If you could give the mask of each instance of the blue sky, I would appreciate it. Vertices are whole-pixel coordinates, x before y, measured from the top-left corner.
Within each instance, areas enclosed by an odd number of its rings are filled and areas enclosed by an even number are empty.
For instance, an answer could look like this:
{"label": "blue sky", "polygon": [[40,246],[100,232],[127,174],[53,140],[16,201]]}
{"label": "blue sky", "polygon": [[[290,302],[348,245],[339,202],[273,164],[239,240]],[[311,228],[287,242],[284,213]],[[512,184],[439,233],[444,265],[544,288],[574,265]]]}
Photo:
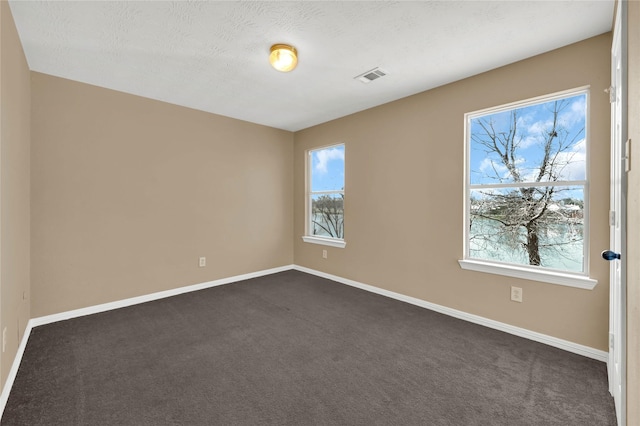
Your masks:
{"label": "blue sky", "polygon": [[344,157],[345,159],[344,145],[339,145],[317,150],[311,152],[311,172],[312,180],[311,191],[341,190],[344,188]]}
{"label": "blue sky", "polygon": [[[561,99],[566,103],[559,115],[557,130],[558,137],[554,139],[555,144],[561,142],[567,146],[556,156],[558,180],[586,180],[586,108],[587,94],[582,94]],[[539,169],[540,161],[543,157],[542,143],[549,134],[553,117],[551,111],[554,101],[517,108],[517,140],[519,145],[516,151],[516,164],[521,176],[527,181],[533,181]],[[470,152],[471,184],[492,184],[514,182],[496,152],[487,152],[486,147],[472,141]],[[470,127],[472,134],[479,135],[484,133],[480,125],[481,121],[492,123],[496,134],[508,134],[510,126],[510,110],[485,115],[471,119]]]}

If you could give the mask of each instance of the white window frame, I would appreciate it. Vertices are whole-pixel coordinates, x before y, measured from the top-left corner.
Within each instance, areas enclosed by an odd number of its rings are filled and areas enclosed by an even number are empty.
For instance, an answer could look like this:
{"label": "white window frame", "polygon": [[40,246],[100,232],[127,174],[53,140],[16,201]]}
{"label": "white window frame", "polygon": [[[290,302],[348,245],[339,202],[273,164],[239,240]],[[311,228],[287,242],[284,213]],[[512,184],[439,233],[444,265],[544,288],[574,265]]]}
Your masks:
{"label": "white window frame", "polygon": [[[586,86],[568,90],[472,112],[465,114],[464,119],[465,132],[464,149],[465,164],[464,171],[464,238],[463,245],[464,249],[463,258],[459,262],[462,269],[494,274],[591,290],[597,285],[597,280],[589,278],[589,237],[590,231],[589,208],[589,186],[590,176],[589,172],[590,150],[590,86]],[[584,191],[583,209],[584,219],[584,260],[583,272],[573,272],[474,258],[470,257],[469,237],[470,227],[470,197],[472,189],[495,187],[523,187],[520,183],[492,185],[471,185],[470,176],[471,120],[478,117],[560,99],[581,94],[586,94],[586,115],[585,130],[586,148],[585,181],[563,181],[553,182],[553,186],[568,186],[583,185]],[[538,186],[550,186],[545,182]],[[528,183],[524,186],[535,186],[535,184]]]}
{"label": "white window frame", "polygon": [[[346,240],[340,238],[312,235],[312,220],[311,216],[312,210],[312,197],[315,195],[324,195],[341,194],[345,197],[345,189],[340,190],[322,191],[311,191],[312,167],[312,153],[318,151],[335,147],[343,147],[346,156],[346,145],[343,143],[329,145],[306,150],[305,171],[305,234],[302,238],[304,242],[340,248],[346,248]],[[345,176],[346,174],[346,162],[345,164]]]}

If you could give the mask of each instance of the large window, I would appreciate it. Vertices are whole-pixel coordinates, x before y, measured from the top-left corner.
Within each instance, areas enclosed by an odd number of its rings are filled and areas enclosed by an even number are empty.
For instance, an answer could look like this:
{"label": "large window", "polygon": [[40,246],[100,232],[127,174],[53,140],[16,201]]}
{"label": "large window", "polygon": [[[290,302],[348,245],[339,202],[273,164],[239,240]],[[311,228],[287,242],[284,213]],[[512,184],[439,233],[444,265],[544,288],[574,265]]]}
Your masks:
{"label": "large window", "polygon": [[466,114],[465,261],[460,261],[463,267],[498,273],[536,279],[563,284],[567,281],[572,285],[572,278],[588,281],[588,217],[588,90],[578,90]]}
{"label": "large window", "polygon": [[307,206],[306,211],[307,217],[305,241],[315,243],[341,247],[345,247],[344,236],[344,205],[345,193],[344,189],[345,159],[345,144],[341,144],[308,151],[307,166],[307,194],[306,198]]}

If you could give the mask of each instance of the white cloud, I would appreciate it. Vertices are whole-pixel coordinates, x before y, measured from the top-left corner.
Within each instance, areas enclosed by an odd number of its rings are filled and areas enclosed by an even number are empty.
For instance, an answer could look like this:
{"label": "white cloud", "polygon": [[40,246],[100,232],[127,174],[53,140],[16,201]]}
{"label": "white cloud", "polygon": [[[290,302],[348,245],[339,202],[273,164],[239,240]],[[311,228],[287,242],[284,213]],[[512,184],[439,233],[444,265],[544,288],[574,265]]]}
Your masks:
{"label": "white cloud", "polygon": [[[554,172],[557,180],[566,181],[585,180],[586,176],[586,140],[582,139],[572,146],[571,150],[558,153],[555,159]],[[534,167],[527,172],[523,174],[524,181],[530,182],[535,181],[540,171],[538,167]]]}
{"label": "white cloud", "polygon": [[519,118],[518,129],[525,129],[518,132],[521,139],[519,145],[520,149],[525,149],[539,143],[541,135],[545,135],[552,124],[552,120],[543,120],[533,121],[534,117],[532,113]]}
{"label": "white cloud", "polygon": [[[527,148],[546,139],[548,133],[553,126],[552,116],[549,111],[545,119],[534,121],[534,114],[528,114],[518,118],[518,127],[524,130],[521,134],[523,139],[519,146],[522,148]],[[576,131],[572,127],[581,122],[584,126],[584,122],[586,107],[586,97],[580,96],[569,105],[564,107],[558,118],[558,126],[569,131]]]}
{"label": "white cloud", "polygon": [[496,171],[498,176],[502,176],[506,172],[508,171],[506,167],[500,163],[496,163],[490,157],[485,157],[482,161],[479,166],[479,171],[483,173],[483,175],[496,178]]}
{"label": "white cloud", "polygon": [[[491,158],[487,157],[480,162],[479,166],[479,170],[484,176],[489,177],[493,179],[497,179],[501,181],[509,181],[513,180],[511,173],[507,167],[501,162]],[[521,167],[525,166],[525,159],[521,158],[516,158],[514,164],[518,170],[519,173],[522,173]]]}
{"label": "white cloud", "polygon": [[559,116],[559,123],[563,126],[569,128],[579,122],[584,121],[585,114],[586,108],[586,101],[584,96],[581,96],[572,103],[569,108],[565,109]]}
{"label": "white cloud", "polygon": [[531,135],[531,127],[532,115],[528,114],[517,118],[517,123],[518,135],[517,133],[518,141],[518,145],[520,149],[525,149],[536,143],[537,139]]}
{"label": "white cloud", "polygon": [[533,135],[536,137],[542,134],[546,134],[549,128],[551,128],[553,123],[551,120],[546,120],[544,121],[538,121],[528,126],[527,133],[529,135]]}
{"label": "white cloud", "polygon": [[559,180],[584,180],[586,177],[586,140],[582,139],[575,144],[570,151],[559,153],[557,159],[558,164],[565,165],[561,168],[560,173]]}
{"label": "white cloud", "polygon": [[344,161],[344,149],[336,148],[329,148],[317,152],[316,154],[317,162],[315,166],[315,170],[320,173],[327,173],[327,165],[329,161],[334,160],[339,160]]}

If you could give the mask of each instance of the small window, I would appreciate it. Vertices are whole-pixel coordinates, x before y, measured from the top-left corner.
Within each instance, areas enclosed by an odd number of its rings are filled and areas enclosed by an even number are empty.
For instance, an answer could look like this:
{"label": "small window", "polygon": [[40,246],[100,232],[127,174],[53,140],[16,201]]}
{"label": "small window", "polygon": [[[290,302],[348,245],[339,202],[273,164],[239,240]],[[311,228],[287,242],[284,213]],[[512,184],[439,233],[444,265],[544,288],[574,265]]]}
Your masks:
{"label": "small window", "polygon": [[588,90],[579,90],[545,97],[472,113],[466,114],[465,245],[465,261],[479,261],[483,266],[506,267],[515,266],[517,270],[534,272],[544,270],[547,275],[560,274],[573,274],[586,278],[588,271],[588,113]]}
{"label": "small window", "polygon": [[338,247],[344,247],[344,205],[345,193],[344,189],[345,163],[345,144],[341,144],[308,151],[307,166],[307,184],[306,207],[307,220],[304,241]]}

